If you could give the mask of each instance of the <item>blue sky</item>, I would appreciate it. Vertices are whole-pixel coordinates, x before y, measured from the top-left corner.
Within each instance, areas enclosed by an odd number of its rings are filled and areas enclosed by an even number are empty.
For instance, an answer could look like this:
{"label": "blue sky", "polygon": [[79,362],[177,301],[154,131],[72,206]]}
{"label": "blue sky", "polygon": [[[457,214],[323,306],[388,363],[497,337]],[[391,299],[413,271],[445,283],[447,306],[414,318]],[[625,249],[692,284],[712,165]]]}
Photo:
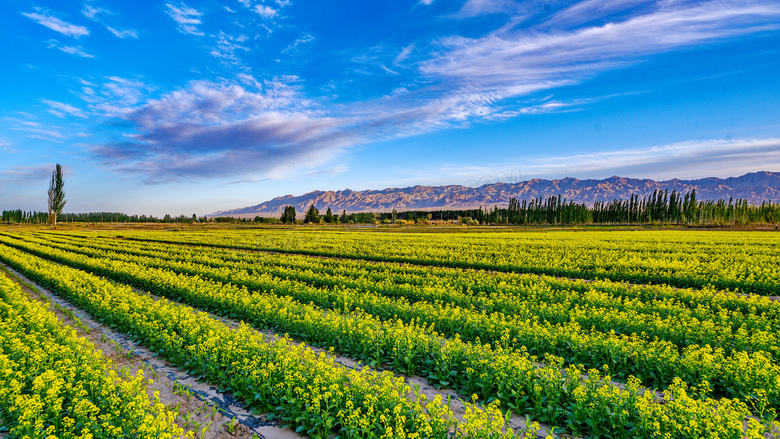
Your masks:
{"label": "blue sky", "polygon": [[202,214],[254,204],[280,195],[349,188],[356,190],[429,184],[479,184],[535,178],[604,178],[613,175],[656,179],[736,176],[759,170],[780,171],[780,3],[775,0],[696,1],[591,0],[329,1],[275,0],[137,1],[133,2],[6,0],[0,3],[0,57],[0,209],[45,210],[48,180],[55,162],[65,165],[68,212],[113,211],[154,214]]}

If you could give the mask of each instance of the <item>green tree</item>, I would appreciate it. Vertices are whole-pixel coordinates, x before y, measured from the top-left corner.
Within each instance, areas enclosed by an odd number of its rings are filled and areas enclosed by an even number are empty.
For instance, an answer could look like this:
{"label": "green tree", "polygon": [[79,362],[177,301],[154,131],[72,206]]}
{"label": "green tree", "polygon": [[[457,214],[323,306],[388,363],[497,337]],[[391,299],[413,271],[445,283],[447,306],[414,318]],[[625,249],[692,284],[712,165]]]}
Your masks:
{"label": "green tree", "polygon": [[327,223],[335,222],[334,220],[334,216],[330,207],[328,207],[325,215],[324,216],[324,221]]}
{"label": "green tree", "polygon": [[319,212],[317,208],[312,204],[307,211],[305,217],[305,222],[310,223],[318,223],[319,221]]}
{"label": "green tree", "polygon": [[61,164],[56,164],[51,179],[48,191],[48,211],[49,221],[52,228],[56,227],[57,220],[57,216],[61,214],[67,201],[65,198],[64,189],[64,183]]}
{"label": "green tree", "polygon": [[284,207],[284,209],[281,218],[280,218],[282,223],[287,223],[294,224],[295,222],[296,212],[294,207],[290,205]]}

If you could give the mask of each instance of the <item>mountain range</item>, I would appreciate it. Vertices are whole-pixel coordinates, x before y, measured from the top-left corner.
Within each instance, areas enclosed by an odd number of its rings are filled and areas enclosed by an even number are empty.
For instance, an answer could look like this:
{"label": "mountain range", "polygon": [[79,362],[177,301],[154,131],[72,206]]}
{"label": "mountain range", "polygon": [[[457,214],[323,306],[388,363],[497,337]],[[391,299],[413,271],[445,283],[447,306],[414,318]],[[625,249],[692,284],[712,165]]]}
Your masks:
{"label": "mountain range", "polygon": [[520,200],[542,197],[546,198],[560,195],[566,199],[590,205],[597,201],[610,201],[614,199],[627,199],[633,194],[643,197],[650,194],[655,190],[690,192],[695,189],[698,200],[747,199],[750,204],[757,204],[771,200],[780,201],[780,172],[762,171],[724,179],[712,177],[695,180],[672,179],[667,181],[627,178],[615,176],[603,180],[567,178],[554,180],[536,179],[513,183],[498,182],[477,187],[469,187],[458,185],[434,186],[419,186],[358,191],[347,189],[336,191],[314,191],[299,196],[285,195],[252,206],[216,212],[208,216],[238,216],[242,217],[265,216],[279,216],[285,206],[292,205],[300,215],[312,204],[323,213],[329,206],[334,213],[370,211],[374,212],[416,210],[467,209],[498,206],[506,207],[512,196]]}

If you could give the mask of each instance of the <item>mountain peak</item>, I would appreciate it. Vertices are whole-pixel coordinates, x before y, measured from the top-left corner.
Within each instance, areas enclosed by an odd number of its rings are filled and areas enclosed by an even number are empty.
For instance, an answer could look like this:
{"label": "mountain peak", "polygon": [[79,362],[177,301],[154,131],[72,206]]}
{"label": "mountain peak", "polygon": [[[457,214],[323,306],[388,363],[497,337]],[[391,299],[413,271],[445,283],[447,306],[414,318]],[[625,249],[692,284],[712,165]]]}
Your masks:
{"label": "mountain peak", "polygon": [[298,212],[304,212],[312,204],[322,212],[329,207],[334,211],[360,212],[365,211],[469,209],[475,209],[481,206],[507,206],[510,198],[525,199],[561,196],[567,200],[590,205],[598,201],[610,201],[614,199],[628,199],[632,194],[642,197],[650,194],[655,190],[689,192],[695,189],[699,200],[735,199],[742,198],[753,204],[771,200],[780,200],[780,172],[761,171],[724,179],[713,177],[691,180],[674,179],[666,181],[628,178],[615,175],[605,180],[590,179],[582,180],[570,177],[559,180],[534,179],[515,183],[500,182],[485,184],[477,188],[458,185],[434,186],[415,185],[411,187],[356,191],[347,188],[339,191],[312,191],[300,196],[286,195],[252,206],[213,213],[208,216],[279,216],[286,205],[293,205]]}

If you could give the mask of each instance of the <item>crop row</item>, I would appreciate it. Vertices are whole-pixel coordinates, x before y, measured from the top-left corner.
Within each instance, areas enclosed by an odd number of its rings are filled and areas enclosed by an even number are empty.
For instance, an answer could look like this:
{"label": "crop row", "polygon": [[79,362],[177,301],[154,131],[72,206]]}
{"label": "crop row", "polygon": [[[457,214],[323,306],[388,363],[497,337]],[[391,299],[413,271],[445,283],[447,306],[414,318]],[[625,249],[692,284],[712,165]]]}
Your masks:
{"label": "crop row", "polygon": [[[348,261],[341,267],[331,267],[329,262],[309,257],[256,254],[238,256],[231,252],[202,248],[198,252],[182,251],[182,247],[160,244],[139,244],[116,241],[107,243],[24,238],[29,241],[98,257],[108,257],[191,274],[206,274],[214,280],[237,283],[254,289],[253,282],[243,280],[255,274],[268,274],[278,278],[298,281],[318,288],[334,288],[347,287],[355,290],[372,292],[389,297],[402,297],[412,303],[420,301],[442,303],[489,313],[498,312],[516,319],[532,319],[553,324],[576,323],[582,327],[602,332],[614,331],[619,334],[633,334],[649,340],[660,339],[684,347],[694,344],[723,348],[726,352],[763,350],[777,356],[780,351],[780,340],[776,334],[780,323],[767,312],[755,313],[728,310],[718,306],[691,309],[670,298],[661,300],[643,300],[636,298],[615,297],[594,285],[583,291],[552,286],[543,279],[495,279],[494,275],[477,272],[456,272],[458,276],[439,277],[415,274],[367,272],[365,266],[378,265]],[[776,303],[763,299],[773,313],[780,311]],[[486,279],[495,281],[487,288],[478,281]],[[474,288],[478,282],[484,288]],[[381,264],[395,269],[392,264]]]}
{"label": "crop row", "polygon": [[[351,369],[335,364],[332,357],[315,353],[302,344],[296,346],[286,338],[269,341],[244,323],[234,330],[205,313],[161,299],[133,292],[131,288],[0,245],[0,259],[32,279],[66,298],[99,320],[126,334],[201,379],[218,385],[240,398],[252,409],[279,417],[287,424],[297,426],[297,431],[314,438],[325,438],[335,433],[344,438],[419,437],[439,438],[458,437],[502,437],[503,417],[495,404],[484,410],[470,406],[471,417],[460,423],[439,396],[429,402],[423,394],[410,399],[412,391],[404,381],[388,372],[379,373],[369,368]],[[754,422],[751,426],[758,431],[765,428]]]}
{"label": "crop row", "polygon": [[780,273],[775,269],[780,263],[780,236],[742,232],[649,231],[571,232],[559,231],[552,235],[543,232],[459,234],[348,232],[313,231],[309,232],[272,230],[255,232],[199,233],[122,232],[122,236],[133,239],[197,244],[375,260],[532,273],[581,278],[601,278],[642,283],[663,283],[680,287],[702,287],[711,285],[719,289],[735,289],[758,294],[775,295],[780,288]]}
{"label": "crop row", "polygon": [[179,436],[184,432],[174,422],[178,413],[166,409],[157,395],[152,399],[147,395],[143,371],[132,377],[125,369],[118,369],[89,342],[78,335],[72,328],[64,326],[42,303],[32,300],[13,282],[0,273],[0,407],[1,431],[5,431],[12,437],[39,438],[110,438],[123,437],[152,438]]}
{"label": "crop row", "polygon": [[[623,307],[619,302],[625,302],[628,308],[633,300],[645,302],[660,301],[673,304],[672,310],[665,311],[663,305],[654,310],[664,316],[674,312],[677,306],[688,307],[693,313],[693,317],[702,319],[725,310],[743,313],[734,317],[734,321],[743,321],[748,328],[774,329],[773,323],[780,322],[780,303],[755,295],[747,295],[724,291],[673,288],[665,285],[628,285],[608,280],[585,280],[536,275],[508,274],[492,271],[490,276],[472,275],[483,271],[451,269],[447,267],[398,263],[368,262],[358,259],[345,259],[337,257],[312,257],[287,253],[263,252],[263,259],[257,259],[257,252],[229,248],[225,246],[176,244],[159,240],[115,239],[116,233],[96,232],[86,232],[50,233],[41,234],[27,234],[50,240],[72,243],[76,241],[78,245],[121,250],[132,254],[145,255],[152,249],[162,247],[164,252],[180,255],[196,262],[222,267],[225,262],[242,262],[265,265],[261,261],[270,259],[274,265],[292,267],[316,273],[348,274],[357,270],[367,277],[378,281],[389,280],[399,284],[426,285],[452,279],[458,284],[463,285],[466,291],[477,298],[504,292],[524,296],[524,291],[533,289],[534,294],[542,293],[544,301],[555,302],[566,298],[570,292],[583,293],[595,290],[617,299],[614,306]],[[768,327],[761,323],[770,321]],[[96,241],[107,241],[101,245]],[[548,289],[552,294],[545,294]]]}
{"label": "crop row", "polygon": [[[591,368],[600,368],[606,365],[618,377],[637,376],[649,385],[665,387],[678,378],[691,385],[708,382],[715,394],[749,399],[756,389],[766,389],[772,407],[780,406],[780,367],[762,352],[750,354],[738,350],[728,356],[723,349],[692,345],[680,351],[673,344],[658,340],[648,341],[629,336],[589,331],[574,323],[554,325],[508,317],[500,313],[485,313],[444,304],[420,302],[412,304],[405,300],[345,288],[321,289],[264,274],[255,275],[239,271],[217,270],[208,266],[188,265],[193,276],[178,275],[170,269],[151,267],[149,258],[139,259],[139,263],[111,259],[109,253],[97,258],[39,245],[0,238],[3,242],[52,259],[175,298],[188,296],[194,305],[216,309],[229,314],[235,312],[232,303],[220,295],[230,291],[234,294],[249,296],[250,291],[232,284],[239,283],[265,295],[265,299],[281,301],[275,306],[289,310],[292,304],[279,296],[288,296],[295,300],[334,310],[363,310],[384,321],[399,319],[408,323],[420,322],[448,336],[456,336],[468,341],[490,343],[514,348],[521,347],[537,355],[553,354],[561,357],[569,364],[581,364]],[[408,374],[416,362],[406,366],[397,356],[383,359],[381,350],[374,356],[365,356],[374,346],[357,350],[368,363],[389,362]],[[256,323],[289,332],[296,328],[278,326],[283,318],[270,315]],[[202,301],[203,291],[216,291],[208,301]],[[337,313],[329,313],[330,318],[338,319]],[[250,321],[250,316],[238,315],[242,319]],[[208,279],[213,277],[220,277],[218,281]]]}
{"label": "crop row", "polygon": [[[321,342],[366,358],[376,355],[387,358],[402,371],[426,374],[431,380],[448,381],[460,391],[474,392],[489,400],[497,397],[520,412],[528,409],[541,420],[564,424],[573,431],[626,436],[653,437],[665,431],[676,437],[690,437],[687,432],[694,431],[702,435],[720,423],[733,429],[737,425],[728,420],[749,413],[749,408],[737,400],[701,398],[697,393],[708,393],[707,385],[700,386],[689,396],[687,386],[678,379],[668,388],[668,404],[658,404],[653,401],[653,394],[639,389],[639,381],[631,378],[625,391],[607,382],[608,377],[600,377],[597,371],[589,371],[590,378],[584,383],[580,382],[581,369],[570,367],[563,371],[553,358],[548,357],[551,366],[539,368],[519,352],[499,346],[495,348],[465,343],[457,339],[444,340],[416,325],[404,325],[399,322],[382,322],[357,312],[343,319],[336,312],[322,313],[318,308],[299,304],[289,299],[249,294],[244,290],[158,270],[142,269],[140,275],[156,279],[180,294],[165,294],[187,303],[199,302],[201,307],[263,326],[271,324],[278,329]],[[752,405],[768,404],[767,395],[759,390],[760,398]],[[664,419],[660,426],[648,420]],[[617,426],[627,425],[625,431],[615,431]]]}

